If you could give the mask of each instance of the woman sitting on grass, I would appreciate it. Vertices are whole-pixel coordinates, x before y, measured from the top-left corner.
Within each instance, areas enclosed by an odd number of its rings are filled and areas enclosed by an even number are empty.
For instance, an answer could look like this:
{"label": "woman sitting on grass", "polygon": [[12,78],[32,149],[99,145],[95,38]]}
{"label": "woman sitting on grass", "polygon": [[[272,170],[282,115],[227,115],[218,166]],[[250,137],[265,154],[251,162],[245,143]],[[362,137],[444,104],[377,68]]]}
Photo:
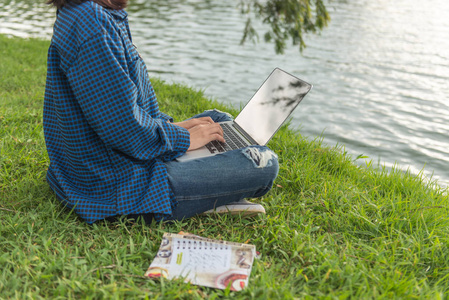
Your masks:
{"label": "woman sitting on grass", "polygon": [[[182,162],[174,160],[189,150],[200,148],[212,140],[224,141],[222,129],[216,122],[231,120],[228,115],[217,110],[207,111],[183,122],[173,123],[173,119],[159,110],[157,101],[144,63],[132,42],[125,8],[128,0],[49,0],[57,9],[57,17],[48,56],[48,70],[44,106],[44,130],[47,149],[50,160],[47,179],[59,200],[71,208],[88,223],[114,216],[125,215],[135,217],[142,216],[148,224],[153,218],[157,220],[178,220],[206,212],[219,211],[225,206],[231,211],[261,212],[265,210],[260,205],[245,201],[244,198],[260,197],[269,191],[278,172],[277,156],[266,147],[253,146],[250,151],[235,150],[211,157]],[[256,163],[265,160],[263,166]]]}

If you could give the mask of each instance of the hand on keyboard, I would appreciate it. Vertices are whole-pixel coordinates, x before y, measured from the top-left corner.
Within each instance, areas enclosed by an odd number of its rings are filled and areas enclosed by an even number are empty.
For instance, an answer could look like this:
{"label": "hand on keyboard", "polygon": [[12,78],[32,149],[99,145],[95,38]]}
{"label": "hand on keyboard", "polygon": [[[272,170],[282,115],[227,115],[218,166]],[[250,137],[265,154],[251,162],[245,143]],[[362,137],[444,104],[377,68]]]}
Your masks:
{"label": "hand on keyboard", "polygon": [[212,141],[218,141],[224,143],[226,142],[223,136],[223,131],[221,127],[217,122],[212,124],[203,124],[197,125],[189,129],[188,130],[190,134],[190,146],[188,150],[192,150],[197,149],[203,146]]}
{"label": "hand on keyboard", "polygon": [[227,152],[225,151],[240,149],[249,145],[233,130],[229,124],[225,123],[219,124],[222,126],[224,137],[226,141],[225,143],[218,141],[212,141],[205,145],[211,153],[216,153]]}

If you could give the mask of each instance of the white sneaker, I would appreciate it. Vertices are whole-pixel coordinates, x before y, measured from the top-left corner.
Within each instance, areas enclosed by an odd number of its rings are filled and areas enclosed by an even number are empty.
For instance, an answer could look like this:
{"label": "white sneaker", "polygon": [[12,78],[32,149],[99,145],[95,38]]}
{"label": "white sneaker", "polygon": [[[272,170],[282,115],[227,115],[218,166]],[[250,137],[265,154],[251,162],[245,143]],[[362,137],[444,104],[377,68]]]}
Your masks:
{"label": "white sneaker", "polygon": [[213,209],[204,212],[200,215],[216,214],[220,214],[229,213],[232,215],[242,214],[240,215],[247,217],[251,217],[261,213],[265,215],[265,208],[260,204],[251,202],[244,199],[237,202],[232,202],[222,206],[217,207]]}

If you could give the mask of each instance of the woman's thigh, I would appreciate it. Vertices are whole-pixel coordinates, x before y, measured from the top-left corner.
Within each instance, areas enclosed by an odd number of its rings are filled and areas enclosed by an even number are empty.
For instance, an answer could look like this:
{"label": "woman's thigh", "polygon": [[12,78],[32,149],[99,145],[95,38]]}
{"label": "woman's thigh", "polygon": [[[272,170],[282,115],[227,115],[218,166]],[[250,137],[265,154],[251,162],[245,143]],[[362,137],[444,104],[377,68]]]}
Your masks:
{"label": "woman's thigh", "polygon": [[210,157],[183,162],[173,161],[166,163],[169,180],[177,201],[178,205],[171,219],[179,219],[186,218],[213,208],[246,198],[260,197],[269,191],[278,172],[278,162],[276,154],[266,147],[258,146],[251,146],[245,148],[228,152]]}

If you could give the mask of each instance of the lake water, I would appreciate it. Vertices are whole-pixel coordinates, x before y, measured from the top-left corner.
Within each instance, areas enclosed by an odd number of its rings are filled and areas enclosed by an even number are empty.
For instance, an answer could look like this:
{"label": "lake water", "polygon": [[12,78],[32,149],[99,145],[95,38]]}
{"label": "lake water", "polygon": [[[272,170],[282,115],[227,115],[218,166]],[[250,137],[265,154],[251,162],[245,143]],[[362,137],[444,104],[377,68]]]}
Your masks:
{"label": "lake water", "polygon": [[[128,10],[134,41],[147,64],[151,76],[157,76],[169,82],[180,82],[204,91],[208,96],[238,107],[247,101],[274,67],[280,67],[313,84],[314,88],[294,113],[292,125],[311,140],[321,135],[328,146],[344,145],[346,151],[355,157],[361,154],[366,155],[376,163],[390,167],[394,165],[417,174],[424,169],[424,174],[447,188],[449,181],[449,17],[449,0],[401,0],[391,1],[383,0],[333,1],[327,5],[332,19],[329,26],[319,35],[306,36],[307,49],[301,55],[296,47],[290,47],[284,55],[275,55],[272,44],[263,43],[239,45],[245,20],[237,8],[239,1],[175,0],[165,1],[131,0]],[[0,33],[24,37],[51,37],[54,11],[40,2],[32,1],[0,1]],[[261,37],[266,27],[258,23]]]}

